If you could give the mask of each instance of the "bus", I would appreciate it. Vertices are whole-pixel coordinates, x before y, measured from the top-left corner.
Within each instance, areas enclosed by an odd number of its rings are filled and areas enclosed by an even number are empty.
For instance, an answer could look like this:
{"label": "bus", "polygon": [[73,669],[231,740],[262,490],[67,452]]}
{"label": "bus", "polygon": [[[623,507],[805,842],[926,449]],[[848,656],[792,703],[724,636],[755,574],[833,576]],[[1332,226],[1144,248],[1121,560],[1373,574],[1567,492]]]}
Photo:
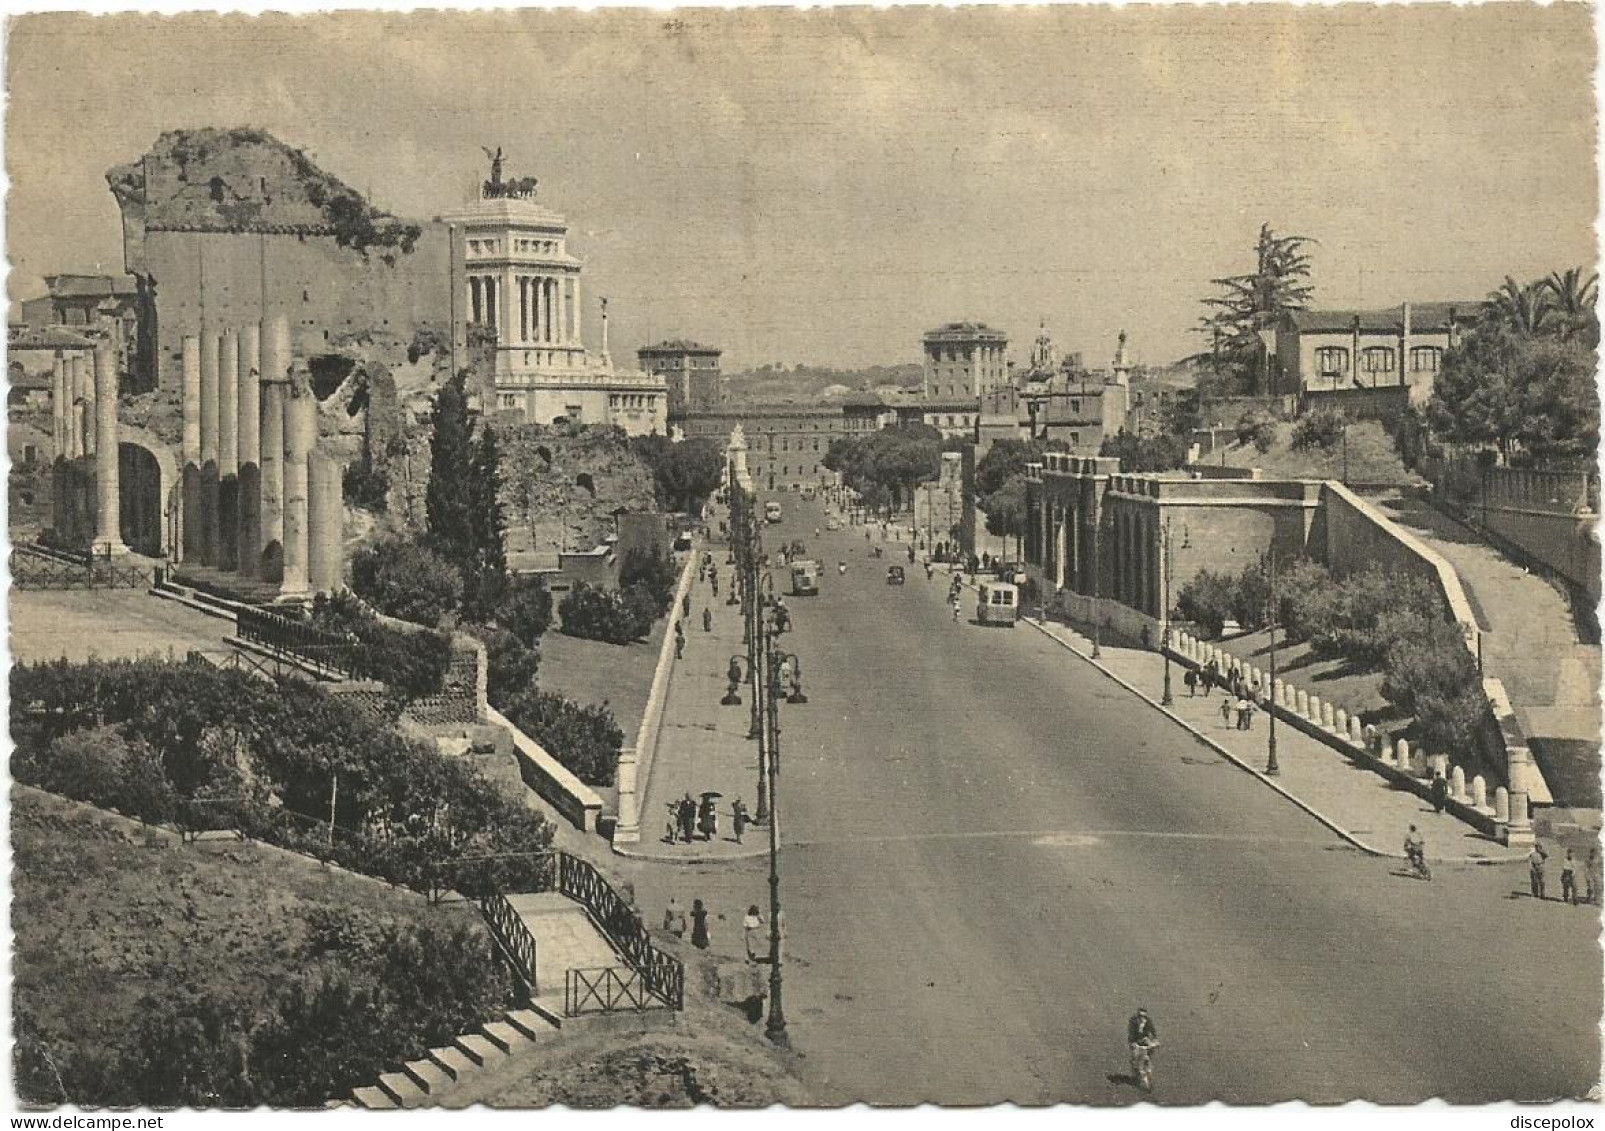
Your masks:
{"label": "bus", "polygon": [[977,607],[977,621],[981,624],[1002,624],[1013,627],[1019,617],[1019,588],[1011,583],[996,581],[986,581],[980,585]]}
{"label": "bus", "polygon": [[811,560],[797,560],[792,563],[791,569],[792,591],[794,595],[817,595],[819,591],[819,564]]}
{"label": "bus", "polygon": [[782,518],[782,509],[780,503],[773,501],[765,503],[765,521],[770,524],[775,524],[780,522]]}

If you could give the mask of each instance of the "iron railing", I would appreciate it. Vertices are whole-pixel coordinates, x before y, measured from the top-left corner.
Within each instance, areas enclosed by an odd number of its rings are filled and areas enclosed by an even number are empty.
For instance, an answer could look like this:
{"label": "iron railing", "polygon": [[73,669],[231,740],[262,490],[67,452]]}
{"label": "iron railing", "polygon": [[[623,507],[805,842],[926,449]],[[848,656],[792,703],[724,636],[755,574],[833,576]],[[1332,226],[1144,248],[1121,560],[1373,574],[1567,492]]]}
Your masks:
{"label": "iron railing", "polygon": [[13,586],[20,590],[85,590],[148,589],[155,583],[155,572],[151,566],[122,565],[85,555],[73,560],[63,556],[32,553],[18,550],[10,554],[9,565]]}
{"label": "iron railing", "polygon": [[505,895],[494,892],[478,899],[478,904],[497,942],[509,959],[518,978],[527,983],[528,992],[533,997],[539,994],[536,940]]}
{"label": "iron railing", "polygon": [[239,638],[275,653],[290,655],[342,676],[350,678],[365,678],[367,666],[356,642],[336,634],[253,607],[245,606],[238,609],[236,630]]}
{"label": "iron railing", "polygon": [[684,1006],[684,968],[681,961],[656,948],[633,907],[616,892],[599,870],[583,859],[558,851],[557,884],[560,892],[585,906],[608,939],[631,966],[639,972],[646,988],[675,1010]]}
{"label": "iron railing", "polygon": [[569,1018],[591,1013],[638,1012],[665,1008],[667,1003],[649,989],[642,972],[628,965],[596,968],[572,968],[565,972],[564,1013]]}

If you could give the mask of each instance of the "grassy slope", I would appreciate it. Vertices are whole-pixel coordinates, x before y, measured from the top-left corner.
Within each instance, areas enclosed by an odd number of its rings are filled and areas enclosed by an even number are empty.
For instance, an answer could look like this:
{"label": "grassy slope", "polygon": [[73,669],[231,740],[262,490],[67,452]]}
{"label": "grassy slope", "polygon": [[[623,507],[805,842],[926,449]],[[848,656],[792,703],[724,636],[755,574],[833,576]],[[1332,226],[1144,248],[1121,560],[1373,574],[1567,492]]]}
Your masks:
{"label": "grassy slope", "polygon": [[149,991],[212,990],[245,999],[264,999],[301,970],[307,913],[318,907],[365,912],[379,922],[480,921],[468,905],[431,905],[422,897],[317,864],[270,847],[220,840],[185,846],[175,837],[89,806],[16,785],[12,789],[14,1003],[32,1010],[45,1032],[61,1040],[103,1045],[123,1041],[133,1031],[140,997]]}
{"label": "grassy slope", "polygon": [[[1288,684],[1345,710],[1351,715],[1358,712],[1363,723],[1375,725],[1392,735],[1401,734],[1411,720],[1398,714],[1381,695],[1382,673],[1376,670],[1356,671],[1341,660],[1325,660],[1314,655],[1307,644],[1300,643],[1289,646],[1279,635],[1277,654],[1277,676]],[[1269,668],[1269,634],[1256,632],[1218,643],[1224,650],[1264,670]]]}
{"label": "grassy slope", "polygon": [[[1344,479],[1344,450],[1341,442],[1329,451],[1318,449],[1294,451],[1290,443],[1292,425],[1282,422],[1277,424],[1277,438],[1269,452],[1261,453],[1252,445],[1232,445],[1225,450],[1225,462],[1227,466],[1260,468],[1265,478]],[[1348,427],[1348,461],[1347,482],[1357,484],[1415,485],[1425,481],[1403,467],[1387,432],[1375,421],[1356,421]],[[1206,463],[1221,463],[1219,452],[1204,458]]]}

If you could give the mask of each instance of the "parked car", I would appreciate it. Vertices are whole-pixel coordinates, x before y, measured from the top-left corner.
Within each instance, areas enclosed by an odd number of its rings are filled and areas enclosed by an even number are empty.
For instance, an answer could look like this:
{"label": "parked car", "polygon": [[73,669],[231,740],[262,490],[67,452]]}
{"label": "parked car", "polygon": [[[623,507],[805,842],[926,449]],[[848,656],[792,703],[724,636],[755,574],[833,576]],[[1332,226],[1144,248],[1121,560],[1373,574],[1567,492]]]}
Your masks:
{"label": "parked car", "polygon": [[904,567],[898,565],[894,565],[887,568],[886,581],[888,585],[903,585],[905,582],[905,574]]}
{"label": "parked car", "polygon": [[825,528],[830,531],[840,531],[843,525],[841,521],[838,517],[832,516],[827,519]]}

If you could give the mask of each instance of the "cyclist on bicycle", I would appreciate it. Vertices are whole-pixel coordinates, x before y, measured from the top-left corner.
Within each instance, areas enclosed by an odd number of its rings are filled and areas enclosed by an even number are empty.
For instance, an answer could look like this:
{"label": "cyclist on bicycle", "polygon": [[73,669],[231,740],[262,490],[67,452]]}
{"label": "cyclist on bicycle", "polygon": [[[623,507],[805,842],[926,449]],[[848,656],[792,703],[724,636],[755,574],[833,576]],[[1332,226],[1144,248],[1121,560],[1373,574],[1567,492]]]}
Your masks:
{"label": "cyclist on bicycle", "polygon": [[1140,1007],[1129,1020],[1127,1034],[1133,1075],[1144,1091],[1152,1091],[1151,1053],[1159,1044],[1156,1027],[1145,1009]]}

